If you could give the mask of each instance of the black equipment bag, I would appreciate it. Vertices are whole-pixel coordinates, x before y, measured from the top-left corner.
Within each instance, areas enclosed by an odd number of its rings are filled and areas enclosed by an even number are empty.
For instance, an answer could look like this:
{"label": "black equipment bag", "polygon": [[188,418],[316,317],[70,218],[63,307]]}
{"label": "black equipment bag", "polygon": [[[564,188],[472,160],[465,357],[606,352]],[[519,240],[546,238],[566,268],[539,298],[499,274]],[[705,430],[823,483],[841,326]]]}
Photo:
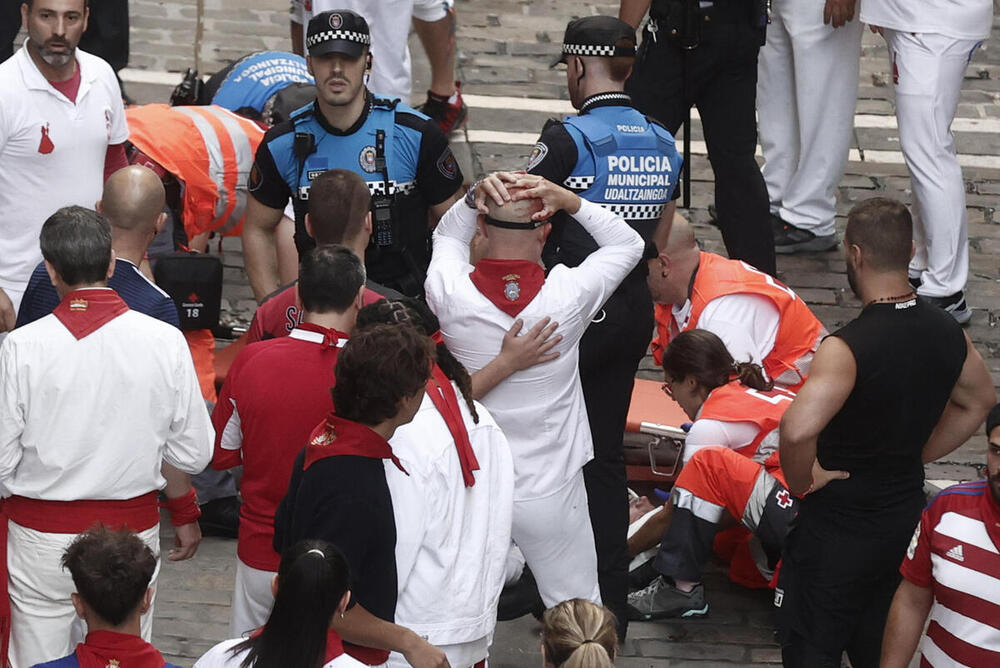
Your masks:
{"label": "black equipment bag", "polygon": [[158,286],[170,295],[177,307],[182,330],[214,329],[218,324],[220,314],[223,271],[222,260],[217,256],[191,252],[177,252],[158,258],[154,266],[154,278]]}

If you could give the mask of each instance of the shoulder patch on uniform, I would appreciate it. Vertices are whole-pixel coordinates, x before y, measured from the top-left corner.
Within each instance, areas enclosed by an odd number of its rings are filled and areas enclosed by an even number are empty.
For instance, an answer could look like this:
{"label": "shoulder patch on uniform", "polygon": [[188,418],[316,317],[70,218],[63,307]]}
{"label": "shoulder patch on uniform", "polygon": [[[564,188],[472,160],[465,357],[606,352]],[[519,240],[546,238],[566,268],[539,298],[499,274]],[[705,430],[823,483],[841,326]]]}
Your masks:
{"label": "shoulder patch on uniform", "polygon": [[549,150],[548,146],[543,142],[537,142],[533,148],[529,156],[529,161],[525,170],[530,171],[543,161],[547,155]]}
{"label": "shoulder patch on uniform", "polygon": [[259,189],[262,182],[262,177],[260,169],[255,161],[250,171],[247,183],[248,192],[254,192]]}
{"label": "shoulder patch on uniform", "polygon": [[457,177],[458,170],[457,163],[450,147],[448,146],[438,159],[436,165],[441,174],[447,179],[452,180]]}
{"label": "shoulder patch on uniform", "polygon": [[562,125],[562,121],[556,118],[549,118],[545,123],[542,130],[543,132],[551,127],[558,125]]}

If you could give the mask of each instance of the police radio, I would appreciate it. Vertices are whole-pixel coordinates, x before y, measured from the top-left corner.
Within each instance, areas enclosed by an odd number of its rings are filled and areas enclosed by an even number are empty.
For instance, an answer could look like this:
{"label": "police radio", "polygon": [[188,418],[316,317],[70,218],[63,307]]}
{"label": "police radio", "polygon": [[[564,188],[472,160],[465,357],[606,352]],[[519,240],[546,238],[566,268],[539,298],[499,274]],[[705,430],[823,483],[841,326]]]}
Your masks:
{"label": "police radio", "polygon": [[373,240],[376,246],[382,248],[394,246],[394,235],[392,210],[394,197],[391,193],[385,154],[385,131],[380,129],[376,131],[375,168],[382,176],[382,188],[372,196],[373,220]]}

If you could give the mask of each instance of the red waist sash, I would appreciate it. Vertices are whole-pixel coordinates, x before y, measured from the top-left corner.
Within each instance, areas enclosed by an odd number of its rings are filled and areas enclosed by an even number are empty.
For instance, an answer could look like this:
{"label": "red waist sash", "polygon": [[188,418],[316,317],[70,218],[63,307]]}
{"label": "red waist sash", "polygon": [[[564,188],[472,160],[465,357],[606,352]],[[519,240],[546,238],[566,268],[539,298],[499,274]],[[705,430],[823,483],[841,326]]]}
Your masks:
{"label": "red waist sash", "polygon": [[46,533],[78,534],[100,522],[111,528],[126,527],[137,532],[152,528],[160,522],[157,501],[158,492],[154,491],[135,498],[123,500],[101,500],[53,501],[14,496],[3,500],[0,506],[0,653],[0,660],[6,663],[9,647],[10,623],[10,606],[8,588],[7,549],[8,519],[24,527]]}

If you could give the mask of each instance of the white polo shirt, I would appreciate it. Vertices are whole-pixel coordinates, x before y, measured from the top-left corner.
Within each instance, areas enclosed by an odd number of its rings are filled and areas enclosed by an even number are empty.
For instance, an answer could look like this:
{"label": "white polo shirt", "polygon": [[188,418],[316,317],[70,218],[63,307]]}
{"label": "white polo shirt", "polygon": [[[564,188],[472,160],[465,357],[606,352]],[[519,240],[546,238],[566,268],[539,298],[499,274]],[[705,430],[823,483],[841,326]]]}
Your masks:
{"label": "white polo shirt", "polygon": [[109,144],[120,144],[129,137],[119,85],[112,69],[104,60],[77,49],[76,54],[81,80],[75,104],[54,88],[40,72],[24,47],[0,65],[0,222],[0,286],[13,301],[16,310],[34,267],[42,260],[38,242],[41,226],[49,216],[63,206],[74,205],[93,208],[102,195],[105,157]]}

